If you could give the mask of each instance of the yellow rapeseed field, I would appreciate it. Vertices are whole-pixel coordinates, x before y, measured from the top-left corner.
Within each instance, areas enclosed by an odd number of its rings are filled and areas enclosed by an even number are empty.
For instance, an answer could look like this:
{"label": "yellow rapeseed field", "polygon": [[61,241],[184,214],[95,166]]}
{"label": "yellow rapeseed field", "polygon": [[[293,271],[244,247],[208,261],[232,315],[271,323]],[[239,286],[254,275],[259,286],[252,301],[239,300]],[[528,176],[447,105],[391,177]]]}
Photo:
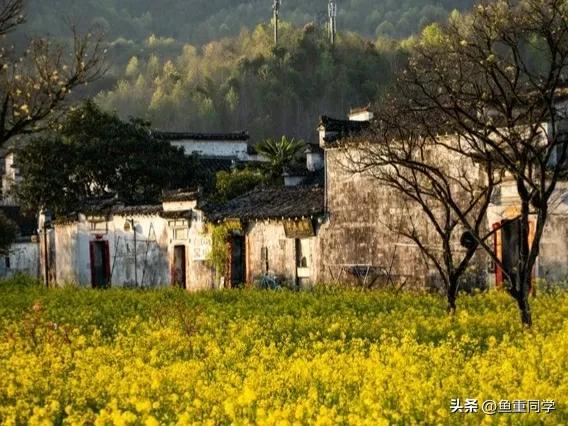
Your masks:
{"label": "yellow rapeseed field", "polygon": [[[0,284],[0,424],[92,424],[96,425],[223,424],[297,425],[480,424],[568,424],[568,294],[542,295],[532,300],[535,324],[532,330],[522,330],[514,302],[505,294],[493,292],[459,298],[459,310],[455,317],[446,316],[444,299],[435,296],[354,291],[270,292],[248,290],[192,294],[171,290],[150,291],[116,290],[99,291],[70,289],[48,290],[16,280]],[[555,402],[555,409],[548,412],[482,414],[481,403],[486,400],[503,401],[527,400]],[[450,406],[452,398],[479,400],[479,413],[451,413]]]}

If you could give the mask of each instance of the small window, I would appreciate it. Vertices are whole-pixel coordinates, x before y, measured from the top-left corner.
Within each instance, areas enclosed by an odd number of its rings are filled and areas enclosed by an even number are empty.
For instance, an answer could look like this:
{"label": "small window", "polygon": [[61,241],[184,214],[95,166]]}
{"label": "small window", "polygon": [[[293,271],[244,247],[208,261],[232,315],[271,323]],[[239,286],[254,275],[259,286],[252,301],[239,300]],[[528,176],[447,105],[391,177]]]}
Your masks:
{"label": "small window", "polygon": [[188,231],[186,228],[176,228],[173,233],[174,235],[174,239],[177,240],[185,240],[187,239]]}
{"label": "small window", "polygon": [[10,264],[10,256],[5,256],[5,267],[6,269],[10,269],[11,265]]}

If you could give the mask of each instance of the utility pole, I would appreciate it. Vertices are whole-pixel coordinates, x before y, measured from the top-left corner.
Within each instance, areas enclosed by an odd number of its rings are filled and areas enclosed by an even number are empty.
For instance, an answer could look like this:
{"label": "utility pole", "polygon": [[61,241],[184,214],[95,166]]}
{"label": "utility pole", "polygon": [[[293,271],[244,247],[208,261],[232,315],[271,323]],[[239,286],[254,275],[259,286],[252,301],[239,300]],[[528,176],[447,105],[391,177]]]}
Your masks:
{"label": "utility pole", "polygon": [[135,282],[135,286],[138,287],[138,281],[137,260],[137,235],[136,231],[135,222],[133,218],[132,219],[128,219],[128,221],[131,225],[133,233],[134,247],[134,266]]}
{"label": "utility pole", "polygon": [[336,24],[337,12],[337,6],[335,1],[333,0],[329,0],[328,6],[329,22],[330,41],[332,45],[335,43],[335,40],[337,28]]}
{"label": "utility pole", "polygon": [[51,213],[47,208],[43,208],[40,213],[39,220],[41,227],[41,231],[43,231],[43,248],[44,260],[44,278],[45,286],[49,289],[49,271],[50,267],[49,262],[49,254],[48,233],[48,229],[51,228],[52,222],[52,218]]}
{"label": "utility pole", "polygon": [[277,45],[278,43],[278,32],[279,16],[279,12],[281,4],[281,0],[274,0],[273,3],[273,15],[274,35],[274,44]]}

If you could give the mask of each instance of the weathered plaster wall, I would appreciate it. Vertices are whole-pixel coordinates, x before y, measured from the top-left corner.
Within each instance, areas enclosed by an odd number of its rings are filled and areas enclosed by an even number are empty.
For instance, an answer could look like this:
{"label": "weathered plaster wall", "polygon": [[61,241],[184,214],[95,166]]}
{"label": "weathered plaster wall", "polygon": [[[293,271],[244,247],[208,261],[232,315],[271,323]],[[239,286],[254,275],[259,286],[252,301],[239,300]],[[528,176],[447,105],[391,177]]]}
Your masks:
{"label": "weathered plaster wall", "polygon": [[8,254],[0,258],[0,278],[9,277],[18,274],[24,274],[33,277],[37,277],[39,272],[39,247],[37,242],[16,242],[11,245]]}
{"label": "weathered plaster wall", "polygon": [[187,289],[191,291],[199,290],[212,289],[217,287],[215,280],[215,273],[212,267],[207,264],[207,256],[211,247],[211,237],[207,231],[207,228],[204,222],[204,218],[202,213],[198,211],[193,211],[193,215],[191,227],[189,231],[188,252],[187,260],[188,282]]}
{"label": "weathered plaster wall", "polygon": [[[84,286],[91,286],[91,274],[90,241],[107,241],[109,246],[109,256],[111,272],[111,285],[120,287],[124,286],[128,287],[135,286],[138,277],[138,286],[149,287],[168,285],[170,281],[168,259],[168,238],[167,221],[157,216],[140,216],[130,217],[115,216],[105,224],[99,225],[96,230],[91,230],[91,224],[84,216],[80,217],[79,221],[67,224],[57,224],[55,228],[55,241],[57,280],[58,284],[69,283],[75,283]],[[136,278],[135,266],[134,234],[132,229],[125,231],[124,226],[126,219],[135,219],[136,239]]]}
{"label": "weathered plaster wall", "polygon": [[[172,219],[165,219],[157,215],[114,215],[108,222],[99,223],[94,231],[86,217],[81,215],[78,221],[66,224],[57,224],[55,228],[55,250],[57,254],[57,282],[61,284],[66,283],[74,283],[87,287],[91,287],[91,274],[90,241],[107,241],[109,248],[109,260],[111,271],[111,285],[119,287],[143,287],[150,288],[170,285],[172,278],[172,267],[174,260],[174,246],[184,245],[186,249],[186,288],[190,291],[215,288],[215,274],[206,262],[207,252],[210,247],[210,238],[204,225],[202,214],[195,210],[187,233],[177,233],[178,239],[167,223]],[[134,246],[134,232],[131,226],[125,227],[125,223],[134,218],[136,234],[136,256]]]}
{"label": "weathered plaster wall", "polygon": [[246,141],[196,141],[186,140],[184,141],[172,141],[171,144],[177,147],[182,147],[187,155],[190,155],[194,153],[204,156],[217,157],[235,157],[241,160],[247,160],[248,156],[248,145]]}
{"label": "weathered plaster wall", "polygon": [[[259,221],[250,223],[246,229],[247,280],[251,282],[257,279],[266,272],[278,276],[281,280],[294,285],[298,276],[296,254],[296,239],[286,237],[282,221]],[[314,283],[317,279],[319,247],[317,236],[303,240],[308,252],[307,257],[308,267],[305,276],[301,281],[301,286],[308,286]],[[263,249],[267,250],[268,264],[268,271],[266,271],[266,263],[262,255]]]}
{"label": "weathered plaster wall", "polygon": [[400,217],[411,214],[401,205],[394,192],[378,184],[376,180],[362,174],[353,174],[344,167],[347,159],[340,150],[328,149],[326,153],[326,203],[328,216],[319,233],[320,249],[318,281],[357,281],[356,276],[347,271],[354,265],[371,265],[378,270],[389,271],[398,282],[413,280],[423,282],[428,273],[419,250],[415,245],[389,230]]}

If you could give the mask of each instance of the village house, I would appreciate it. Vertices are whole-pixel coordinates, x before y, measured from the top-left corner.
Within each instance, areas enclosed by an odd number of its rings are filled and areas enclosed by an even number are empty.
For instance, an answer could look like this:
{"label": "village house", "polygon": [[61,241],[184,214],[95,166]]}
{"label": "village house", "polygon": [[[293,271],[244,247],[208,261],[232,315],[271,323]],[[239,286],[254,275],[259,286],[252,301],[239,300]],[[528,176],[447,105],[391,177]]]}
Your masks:
{"label": "village house", "polygon": [[[39,230],[46,229],[47,243],[39,245],[39,271],[49,270],[48,281],[61,283],[70,282],[96,287],[111,285],[133,287],[179,286],[188,290],[214,289],[269,279],[296,288],[307,288],[318,282],[347,282],[366,287],[391,286],[400,287],[440,285],[437,274],[414,243],[393,232],[392,225],[399,217],[414,216],[419,224],[420,211],[407,211],[396,193],[380,184],[369,174],[354,172],[345,167],[350,148],[341,142],[350,136],[359,135],[368,128],[373,116],[368,107],[351,111],[347,120],[322,116],[318,130],[320,143],[307,145],[305,167],[284,170],[284,187],[257,189],[221,205],[206,204],[198,191],[180,191],[164,195],[161,204],[149,206],[122,206],[115,200],[97,202],[72,218],[59,218],[49,227],[40,222]],[[182,147],[187,154],[195,154],[215,168],[228,169],[236,163],[261,160],[249,146],[247,133],[224,134],[168,133],[156,132],[156,136]],[[565,195],[568,183],[563,181],[559,186],[542,241],[534,277],[550,281],[566,280],[568,272],[568,199]],[[518,213],[518,199],[511,182],[505,182],[496,192],[487,215],[487,229],[495,229],[493,237],[498,256],[508,268],[512,268],[518,237],[514,222],[509,223]],[[209,258],[212,247],[212,230],[223,223],[232,225],[227,241],[228,261],[222,271],[214,270]],[[482,255],[475,258],[473,280],[480,285],[502,285],[504,274]]]}
{"label": "village house", "polygon": [[142,206],[101,205],[97,208],[79,214],[75,217],[54,221],[53,232],[55,282],[60,283],[73,283],[94,288],[112,286],[148,288],[173,285],[190,290],[214,288],[213,271],[206,264],[206,256],[210,243],[205,231],[203,212],[198,209],[198,191],[192,192],[172,192],[163,197],[162,204]]}
{"label": "village house", "polygon": [[[424,259],[416,245],[389,230],[387,225],[404,215],[416,214],[410,211],[403,211],[393,191],[383,186],[369,174],[355,173],[346,166],[356,149],[337,142],[346,137],[358,134],[365,129],[365,119],[372,119],[372,113],[363,108],[352,112],[348,120],[338,120],[323,116],[320,125],[320,145],[325,151],[325,208],[327,220],[322,226],[319,233],[321,258],[318,279],[322,281],[355,281],[368,286],[375,282],[428,284],[435,280],[435,272]],[[498,257],[503,263],[505,272],[481,255],[475,260],[476,274],[472,279],[486,285],[502,285],[506,274],[511,274],[518,258],[519,244],[519,222],[512,220],[519,215],[519,200],[514,183],[508,178],[497,189],[487,212],[487,229],[494,230],[493,243]],[[533,278],[549,282],[567,281],[568,277],[568,181],[560,179],[549,209],[549,218],[544,230]],[[568,119],[560,122],[559,131],[568,134]],[[568,111],[568,102],[564,101],[558,107],[559,111]],[[528,240],[532,243],[534,222]]]}
{"label": "village house", "polygon": [[[222,205],[206,205],[199,192],[174,192],[164,195],[161,204],[153,206],[118,206],[111,200],[106,206],[104,200],[74,217],[54,221],[49,236],[53,252],[47,255],[51,280],[58,283],[76,283],[82,286],[103,287],[110,285],[142,288],[175,285],[192,291],[237,286],[264,276],[274,276],[280,282],[299,287],[306,287],[316,282],[319,250],[316,236],[323,217],[324,193],[321,183],[323,178],[323,151],[317,147],[309,147],[306,154],[307,166],[301,174],[297,171],[286,173],[284,188],[259,188]],[[227,240],[228,262],[222,274],[214,270],[208,258],[212,244],[212,227],[227,222],[237,223]]]}
{"label": "village house", "polygon": [[17,228],[17,235],[16,240],[11,246],[6,254],[0,258],[0,278],[11,276],[18,274],[24,274],[36,277],[39,276],[39,255],[37,233],[37,218],[33,215],[27,214],[18,206],[11,192],[12,186],[20,180],[13,150],[8,149],[1,154],[0,171],[2,184],[0,198],[0,212],[15,224]]}

